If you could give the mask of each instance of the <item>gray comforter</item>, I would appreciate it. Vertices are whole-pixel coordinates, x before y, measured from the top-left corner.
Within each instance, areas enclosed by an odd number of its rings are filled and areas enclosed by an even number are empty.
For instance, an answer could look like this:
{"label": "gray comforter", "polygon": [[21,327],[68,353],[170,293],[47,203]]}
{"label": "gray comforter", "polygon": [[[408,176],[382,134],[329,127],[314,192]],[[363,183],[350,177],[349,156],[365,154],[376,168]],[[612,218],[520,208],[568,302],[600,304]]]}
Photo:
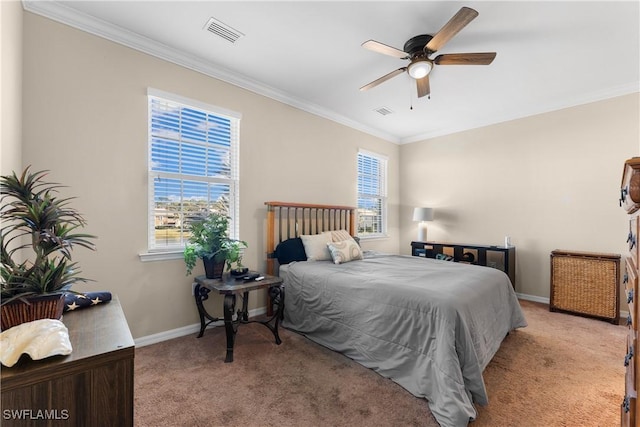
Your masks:
{"label": "gray comforter", "polygon": [[426,398],[435,417],[441,426],[465,426],[476,417],[475,403],[485,405],[489,402],[481,374],[510,330],[527,325],[508,276],[496,269],[409,256],[366,253],[364,260],[335,265],[329,261],[290,263],[279,268],[286,290],[284,326],[301,333],[316,342],[341,353],[391,379],[416,396]]}

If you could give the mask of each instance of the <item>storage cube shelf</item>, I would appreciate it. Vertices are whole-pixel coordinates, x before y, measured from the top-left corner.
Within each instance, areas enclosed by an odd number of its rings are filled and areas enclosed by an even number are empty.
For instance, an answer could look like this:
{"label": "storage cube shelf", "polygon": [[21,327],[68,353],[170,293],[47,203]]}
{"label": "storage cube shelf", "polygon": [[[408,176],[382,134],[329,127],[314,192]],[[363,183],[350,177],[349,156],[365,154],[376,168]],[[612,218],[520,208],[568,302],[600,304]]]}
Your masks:
{"label": "storage cube shelf", "polygon": [[452,243],[411,241],[412,256],[431,258],[435,258],[439,255],[447,255],[457,262],[464,262],[477,265],[492,267],[500,270],[506,272],[515,290],[516,282],[516,248],[513,246],[506,247],[485,245],[476,245]]}

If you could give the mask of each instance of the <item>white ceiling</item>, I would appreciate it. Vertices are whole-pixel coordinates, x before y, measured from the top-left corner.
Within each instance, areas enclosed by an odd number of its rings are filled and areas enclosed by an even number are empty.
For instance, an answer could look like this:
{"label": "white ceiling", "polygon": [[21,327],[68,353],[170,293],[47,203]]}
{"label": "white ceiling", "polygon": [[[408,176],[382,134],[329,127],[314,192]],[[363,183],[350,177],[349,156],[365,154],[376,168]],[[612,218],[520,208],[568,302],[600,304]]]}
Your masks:
{"label": "white ceiling", "polygon": [[[351,1],[256,1],[43,1],[23,0],[25,9],[172,61],[393,142],[405,143],[639,91],[640,79],[640,1],[569,2],[533,1]],[[497,57],[490,66],[437,66],[431,73],[431,98],[416,98],[415,82],[407,75],[402,74],[366,92],[360,92],[358,88],[408,62],[364,49],[360,44],[371,39],[402,49],[405,41],[418,34],[435,34],[463,5],[476,9],[480,15],[445,45],[438,53],[497,52]],[[243,33],[242,37],[233,44],[203,29],[211,16]],[[383,116],[373,110],[382,107],[392,110],[393,114]]]}

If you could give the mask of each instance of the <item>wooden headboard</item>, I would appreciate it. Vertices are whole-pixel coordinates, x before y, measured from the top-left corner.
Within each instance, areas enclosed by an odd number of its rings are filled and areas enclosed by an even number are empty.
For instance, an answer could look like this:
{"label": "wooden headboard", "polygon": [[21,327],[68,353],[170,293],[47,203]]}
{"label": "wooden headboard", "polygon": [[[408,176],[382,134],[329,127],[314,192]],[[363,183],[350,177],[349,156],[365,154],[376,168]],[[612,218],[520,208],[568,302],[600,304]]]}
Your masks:
{"label": "wooden headboard", "polygon": [[355,233],[355,214],[357,208],[346,206],[269,201],[264,203],[267,207],[267,274],[273,275],[275,271],[274,261],[275,257],[275,249],[278,243],[290,238],[298,237],[303,234],[318,234],[324,231],[346,229],[353,237]]}

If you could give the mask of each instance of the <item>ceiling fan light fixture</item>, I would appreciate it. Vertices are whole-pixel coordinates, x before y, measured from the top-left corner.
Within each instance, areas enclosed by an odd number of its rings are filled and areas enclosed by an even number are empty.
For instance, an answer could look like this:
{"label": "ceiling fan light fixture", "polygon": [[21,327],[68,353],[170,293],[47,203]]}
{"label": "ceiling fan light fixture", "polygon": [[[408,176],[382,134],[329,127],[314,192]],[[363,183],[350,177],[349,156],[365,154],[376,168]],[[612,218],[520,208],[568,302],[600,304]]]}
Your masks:
{"label": "ceiling fan light fixture", "polygon": [[412,62],[408,67],[408,72],[411,77],[415,79],[420,79],[428,75],[433,67],[433,62],[426,58],[422,58]]}

